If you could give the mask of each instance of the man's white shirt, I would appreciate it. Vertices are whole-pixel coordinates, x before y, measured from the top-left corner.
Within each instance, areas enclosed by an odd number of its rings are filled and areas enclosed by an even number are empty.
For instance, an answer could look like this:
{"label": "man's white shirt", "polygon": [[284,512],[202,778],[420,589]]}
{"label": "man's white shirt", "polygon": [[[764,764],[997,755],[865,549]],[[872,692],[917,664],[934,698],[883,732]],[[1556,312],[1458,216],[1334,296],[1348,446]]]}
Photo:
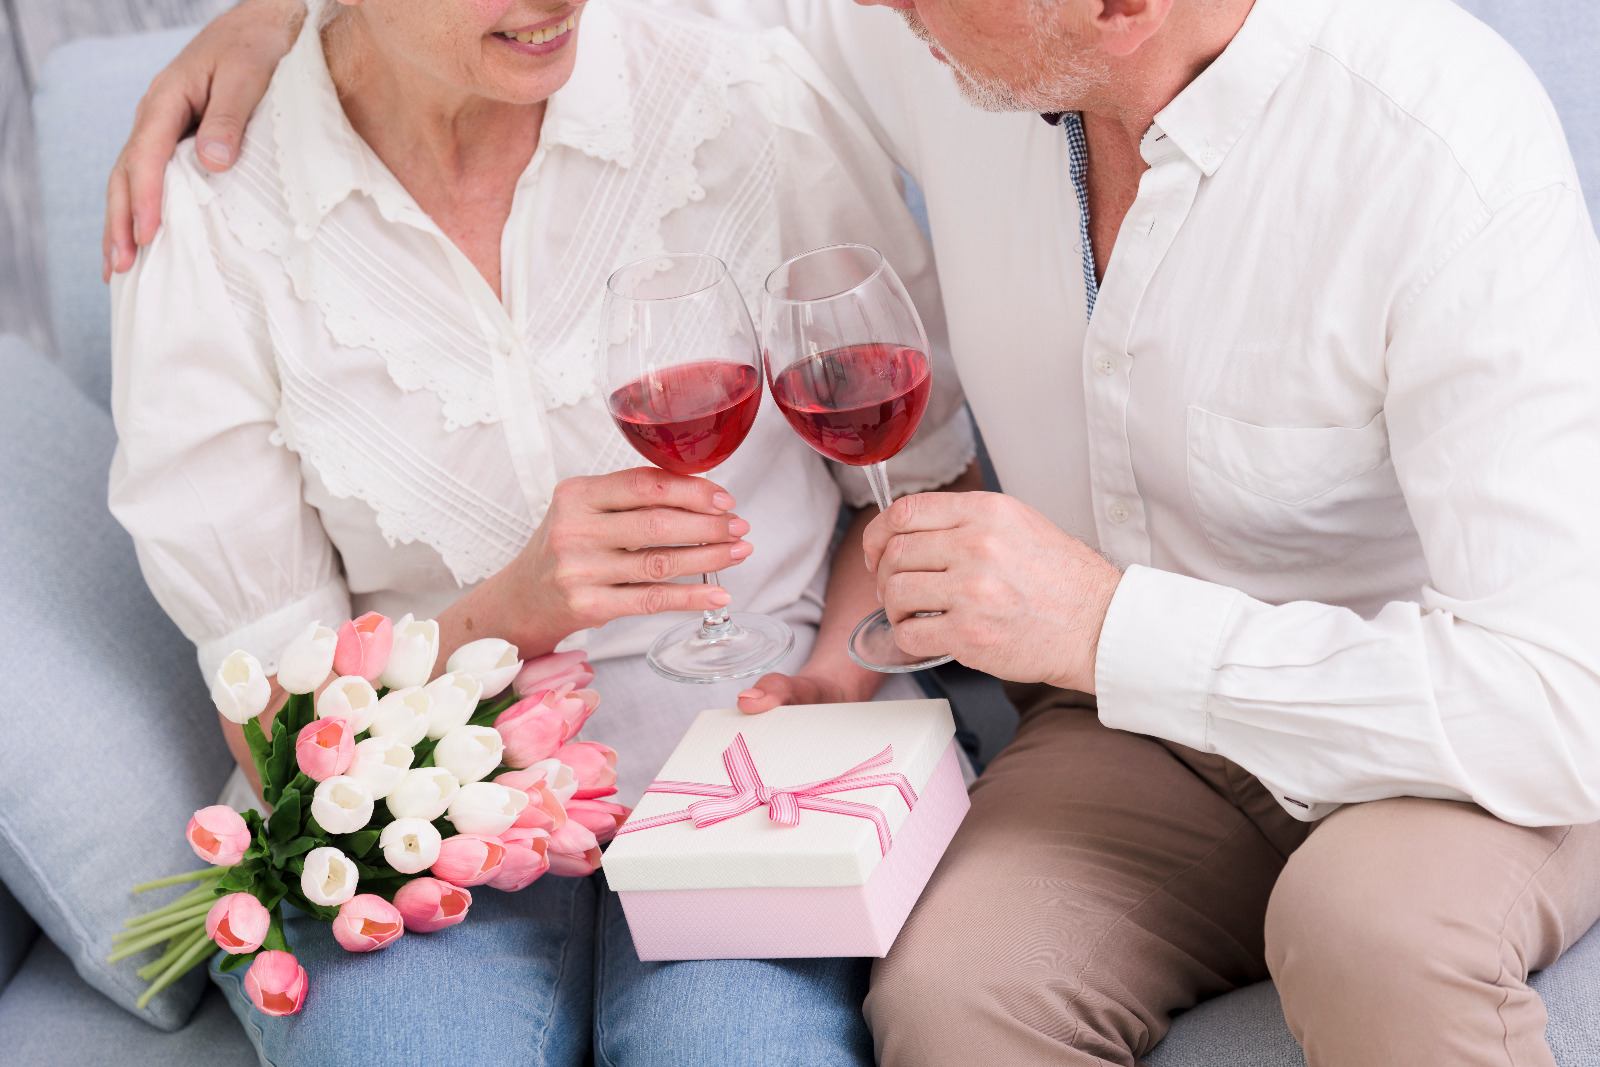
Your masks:
{"label": "man's white shirt", "polygon": [[698,0],[690,6],[742,21],[783,22],[795,31],[925,193],[955,360],[1004,489],[1128,567],[1100,637],[1096,683],[1103,722],[1226,755],[1259,776],[1293,815],[1315,819],[1339,804],[1404,795],[1470,800],[1517,824],[1562,824],[1600,820],[1600,251],[1558,119],[1536,78],[1503,40],[1445,0],[1258,0],[1238,38],[1157,117],[1141,148],[1149,167],[1121,228],[1090,319],[1067,137],[1032,115],[985,115],[964,104],[947,73],[889,12],[837,0]]}

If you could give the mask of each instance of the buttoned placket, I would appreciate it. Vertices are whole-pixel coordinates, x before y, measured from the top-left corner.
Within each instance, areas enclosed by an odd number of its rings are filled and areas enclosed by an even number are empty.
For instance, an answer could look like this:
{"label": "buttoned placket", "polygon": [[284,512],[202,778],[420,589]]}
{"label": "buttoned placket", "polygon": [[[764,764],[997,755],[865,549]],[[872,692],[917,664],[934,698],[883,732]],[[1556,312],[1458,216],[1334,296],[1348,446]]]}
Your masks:
{"label": "buttoned placket", "polygon": [[[1193,205],[1202,172],[1153,124],[1141,142],[1141,154],[1150,168],[1141,178],[1137,196],[1122,222],[1104,277],[1097,291],[1081,357],[1090,465],[1090,485],[1100,550],[1120,564],[1151,564],[1151,547],[1145,506],[1136,481],[1127,422],[1135,354],[1128,351],[1135,318],[1151,281]],[[1079,203],[1087,202],[1085,186]]]}
{"label": "buttoned placket", "polygon": [[[534,523],[542,522],[557,480],[544,403],[534,382],[530,354],[515,325],[510,309],[490,287],[474,265],[430,219],[427,226],[439,242],[477,318],[493,368],[503,430],[517,478]],[[520,179],[502,239],[501,272],[503,290],[519,258],[514,247],[528,228],[516,222],[524,197],[532,195],[546,155],[546,146],[541,142]]]}

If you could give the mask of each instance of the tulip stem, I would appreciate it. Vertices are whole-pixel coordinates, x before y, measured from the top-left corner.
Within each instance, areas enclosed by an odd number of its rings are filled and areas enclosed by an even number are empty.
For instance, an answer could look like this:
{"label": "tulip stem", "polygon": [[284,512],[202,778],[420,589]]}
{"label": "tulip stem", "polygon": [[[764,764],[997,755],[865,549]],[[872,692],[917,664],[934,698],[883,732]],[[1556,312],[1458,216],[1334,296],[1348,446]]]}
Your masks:
{"label": "tulip stem", "polygon": [[205,899],[209,900],[215,898],[215,886],[207,882],[179,896],[164,906],[134,916],[125,920],[123,925],[130,927],[143,925],[160,916],[189,907]]}
{"label": "tulip stem", "polygon": [[189,907],[155,917],[149,921],[114,934],[112,939],[114,943],[123,941],[179,925],[186,925],[193,917],[207,915],[215,902],[203,900]]}
{"label": "tulip stem", "polygon": [[148,982],[163,972],[193,940],[193,931],[187,931],[170,939],[163,952],[158,958],[135,971],[139,978]]}
{"label": "tulip stem", "polygon": [[202,929],[180,948],[180,954],[155,980],[152,984],[136,1001],[136,1008],[142,1011],[153,997],[184,974],[205,955],[208,950],[214,948]]}
{"label": "tulip stem", "polygon": [[170,876],[136,885],[131,889],[135,893],[140,893],[158,888],[176,885],[191,881],[208,880],[219,878],[228,871],[229,867],[215,866],[206,869]]}
{"label": "tulip stem", "polygon": [[188,936],[190,931],[198,929],[203,935],[205,922],[203,916],[196,916],[177,924],[139,937],[118,946],[112,954],[106,958],[106,962],[114,963],[133,955],[161,942],[180,936]]}

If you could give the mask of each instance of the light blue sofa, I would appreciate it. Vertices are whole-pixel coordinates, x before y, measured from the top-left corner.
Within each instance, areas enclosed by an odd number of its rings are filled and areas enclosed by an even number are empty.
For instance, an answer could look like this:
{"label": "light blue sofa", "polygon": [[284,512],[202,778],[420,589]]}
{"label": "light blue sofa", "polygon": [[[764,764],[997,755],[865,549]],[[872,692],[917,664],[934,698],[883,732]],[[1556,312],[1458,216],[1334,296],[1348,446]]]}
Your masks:
{"label": "light blue sofa", "polygon": [[[192,652],[144,591],[130,545],[105,510],[105,473],[114,440],[109,418],[109,302],[99,278],[100,205],[104,180],[147,79],[180,48],[190,31],[171,31],[134,38],[77,41],[53,53],[41,71],[35,107],[48,239],[49,283],[60,356],[53,364],[16,338],[0,338],[0,544],[0,723],[55,713],[49,702],[24,684],[18,651],[35,623],[8,610],[49,583],[64,608],[62,625],[79,624],[119,667],[125,692],[146,693],[202,723],[211,720],[198,679],[172,679],[176,664],[192,663]],[[116,1006],[91,985],[93,946],[80,943],[46,900],[29,899],[26,909],[0,884],[0,1064],[241,1065],[254,1062],[253,1048],[220,997],[208,990],[189,1024],[173,1033],[161,1032]],[[1529,0],[1466,0],[1466,7],[1502,31],[1544,78],[1567,125],[1594,215],[1600,215],[1600,3],[1584,0],[1553,4]],[[1178,1018],[1169,1037],[1148,1057],[1149,1067],[1305,1067],[1268,982],[1208,1002]],[[1597,929],[1534,982],[1549,1007],[1548,1037],[1561,1067],[1600,1066],[1600,936]],[[975,727],[988,738],[1005,727],[988,722]],[[0,864],[15,862],[0,837]],[[54,935],[42,936],[29,911]]]}

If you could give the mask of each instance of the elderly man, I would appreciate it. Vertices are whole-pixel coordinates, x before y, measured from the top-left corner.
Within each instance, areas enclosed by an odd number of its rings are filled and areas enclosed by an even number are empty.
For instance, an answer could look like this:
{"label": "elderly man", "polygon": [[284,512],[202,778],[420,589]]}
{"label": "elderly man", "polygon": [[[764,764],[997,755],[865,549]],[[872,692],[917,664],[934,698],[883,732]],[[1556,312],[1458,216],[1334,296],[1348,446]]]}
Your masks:
{"label": "elderly man", "polygon": [[[889,957],[877,967],[866,1010],[885,1064],[1133,1064],[1164,1035],[1172,1012],[1270,973],[1312,1066],[1551,1064],[1542,1005],[1525,980],[1578,939],[1600,908],[1600,576],[1600,253],[1556,115],[1533,77],[1501,40],[1444,0],[889,0],[932,58],[891,18],[834,0],[699,0],[724,17],[790,24],[927,192],[951,333],[966,390],[1008,493],[906,497],[868,528],[867,559],[908,652],[944,652],[1013,682],[1021,728],[972,791],[973,809]],[[208,90],[213,102],[198,143],[224,167],[262,80],[282,0],[261,3],[202,40],[157,88],[113,186],[107,269],[131,260],[130,202],[149,240],[160,192],[149,179]]]}

